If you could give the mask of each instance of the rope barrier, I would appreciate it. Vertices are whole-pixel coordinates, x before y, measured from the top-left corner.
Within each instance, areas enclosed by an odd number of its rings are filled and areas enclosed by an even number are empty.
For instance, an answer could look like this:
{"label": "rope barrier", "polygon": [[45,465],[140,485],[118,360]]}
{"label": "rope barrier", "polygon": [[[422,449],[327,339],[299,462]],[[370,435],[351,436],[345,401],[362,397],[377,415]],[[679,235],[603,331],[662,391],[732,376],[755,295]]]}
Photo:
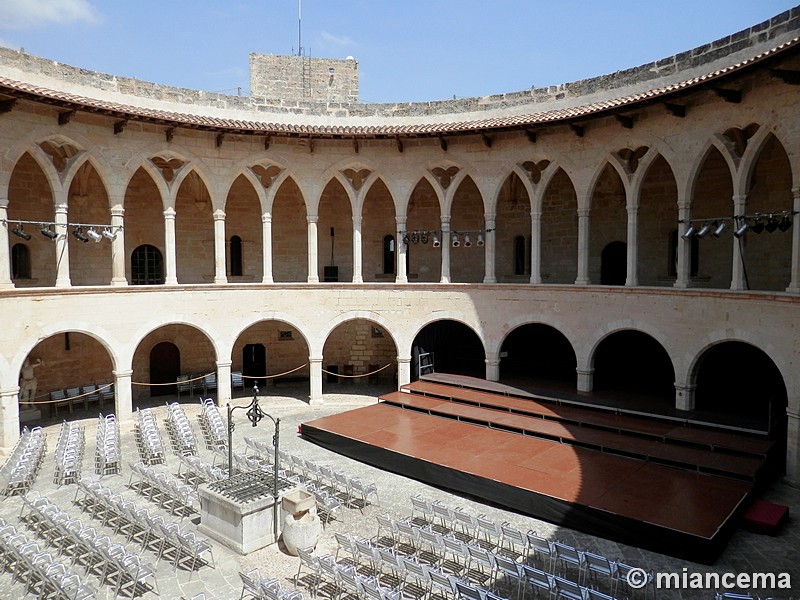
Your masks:
{"label": "rope barrier", "polygon": [[131,382],[131,385],[148,386],[154,387],[157,386],[173,386],[177,384],[181,384],[190,383],[204,379],[208,376],[213,374],[216,372],[214,371],[201,375],[191,379],[187,379],[173,382],[160,383],[138,382]]}
{"label": "rope barrier", "polygon": [[[80,394],[76,396],[71,396],[56,400],[37,401],[33,400],[29,401],[20,401],[20,405],[36,405],[53,404],[67,400],[74,400],[98,393],[112,386],[113,382],[100,387],[93,391]],[[49,397],[49,392],[35,397],[36,398]]]}
{"label": "rope barrier", "polygon": [[358,375],[345,375],[328,371],[322,368],[322,372],[329,375],[333,375],[338,377],[349,378],[358,378],[367,377],[375,374],[389,367],[393,363],[387,363],[385,366],[381,367],[374,371]]}
{"label": "rope barrier", "polygon": [[242,375],[243,378],[252,379],[271,379],[279,377],[290,374],[299,370],[307,366],[310,363],[305,363],[305,364],[285,372],[278,374],[273,375],[255,376]]}

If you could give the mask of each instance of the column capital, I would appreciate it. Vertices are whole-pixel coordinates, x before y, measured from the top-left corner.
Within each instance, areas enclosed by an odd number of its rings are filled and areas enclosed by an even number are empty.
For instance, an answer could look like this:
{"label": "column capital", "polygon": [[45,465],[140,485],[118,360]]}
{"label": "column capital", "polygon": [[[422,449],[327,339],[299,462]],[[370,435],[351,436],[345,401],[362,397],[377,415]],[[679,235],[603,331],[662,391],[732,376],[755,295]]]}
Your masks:
{"label": "column capital", "polygon": [[125,370],[116,370],[112,371],[112,374],[117,378],[131,378],[133,373],[133,371],[129,369]]}
{"label": "column capital", "polygon": [[307,223],[311,224],[312,223],[316,223],[320,220],[318,215],[307,215],[306,217]]}
{"label": "column capital", "polygon": [[272,214],[268,212],[262,214],[262,224],[272,223]]}
{"label": "column capital", "polygon": [[589,208],[582,207],[577,209],[577,214],[579,218],[587,218],[589,217],[591,213],[591,209]]}
{"label": "column capital", "polygon": [[216,364],[218,368],[230,368],[232,365],[232,361],[228,360],[224,361],[216,361]]}
{"label": "column capital", "polygon": [[110,213],[112,217],[123,217],[125,212],[124,208],[119,206],[115,206],[110,209]]}
{"label": "column capital", "polygon": [[405,357],[398,356],[397,358],[397,362],[403,364],[412,362],[411,361],[411,356]]}
{"label": "column capital", "polygon": [[223,210],[219,209],[218,209],[213,212],[213,218],[215,221],[224,220],[226,216],[226,214]]}
{"label": "column capital", "polygon": [[174,220],[176,216],[176,212],[174,208],[170,206],[162,212],[166,220],[167,219],[172,219]]}
{"label": "column capital", "polygon": [[9,205],[9,199],[7,198],[0,198],[0,209],[7,209]]}

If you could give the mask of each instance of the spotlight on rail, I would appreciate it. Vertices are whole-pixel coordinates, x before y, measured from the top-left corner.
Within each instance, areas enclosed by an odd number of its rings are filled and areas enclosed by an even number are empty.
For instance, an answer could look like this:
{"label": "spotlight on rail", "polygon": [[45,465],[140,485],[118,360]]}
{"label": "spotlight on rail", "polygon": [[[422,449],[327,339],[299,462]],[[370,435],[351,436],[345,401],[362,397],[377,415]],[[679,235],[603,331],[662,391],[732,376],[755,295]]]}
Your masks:
{"label": "spotlight on rail", "polygon": [[86,233],[86,234],[89,238],[97,243],[101,241],[104,237],[99,233],[97,232],[93,229],[89,229]]}
{"label": "spotlight on rail", "polygon": [[58,236],[59,235],[48,226],[46,225],[42,225],[40,231],[44,236],[50,238],[48,239],[55,240]]}
{"label": "spotlight on rail", "polygon": [[18,224],[12,231],[13,234],[25,240],[31,240],[31,235],[23,230],[22,224]]}

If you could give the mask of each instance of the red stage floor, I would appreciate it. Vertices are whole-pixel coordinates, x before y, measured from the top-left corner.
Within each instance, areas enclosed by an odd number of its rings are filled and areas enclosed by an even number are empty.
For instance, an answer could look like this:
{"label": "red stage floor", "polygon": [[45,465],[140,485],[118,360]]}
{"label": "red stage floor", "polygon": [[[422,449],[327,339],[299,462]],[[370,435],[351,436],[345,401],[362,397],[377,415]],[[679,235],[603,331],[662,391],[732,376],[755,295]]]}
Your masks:
{"label": "red stage floor", "polygon": [[[713,562],[725,544],[723,530],[732,528],[733,518],[753,488],[753,483],[655,464],[550,440],[518,434],[381,403],[302,424],[303,436],[319,444],[370,464],[457,491],[500,503],[518,511],[579,529],[587,522],[586,532],[633,544],[631,525],[640,524],[643,534],[641,546],[702,562]],[[556,506],[559,517],[554,519],[552,507]],[[659,534],[666,541],[660,546]]]}

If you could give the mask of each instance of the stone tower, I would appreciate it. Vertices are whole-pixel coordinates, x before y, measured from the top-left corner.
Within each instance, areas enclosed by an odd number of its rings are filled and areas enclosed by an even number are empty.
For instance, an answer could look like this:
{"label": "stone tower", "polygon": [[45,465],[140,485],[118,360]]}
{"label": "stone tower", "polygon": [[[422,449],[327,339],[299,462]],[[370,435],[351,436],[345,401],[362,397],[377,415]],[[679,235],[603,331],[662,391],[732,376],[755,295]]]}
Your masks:
{"label": "stone tower", "polygon": [[358,62],[351,57],[344,59],[330,59],[299,56],[285,56],[250,53],[250,96],[287,100],[350,103],[359,101]]}

